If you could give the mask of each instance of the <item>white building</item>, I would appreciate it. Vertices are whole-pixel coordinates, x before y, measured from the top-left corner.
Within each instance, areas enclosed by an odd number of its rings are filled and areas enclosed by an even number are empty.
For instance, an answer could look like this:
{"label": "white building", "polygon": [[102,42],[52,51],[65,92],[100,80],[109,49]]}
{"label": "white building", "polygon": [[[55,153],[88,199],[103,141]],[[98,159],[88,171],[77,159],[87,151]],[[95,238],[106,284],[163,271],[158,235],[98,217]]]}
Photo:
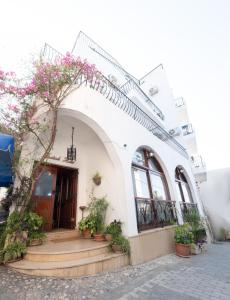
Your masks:
{"label": "white building", "polygon": [[[131,263],[136,264],[172,252],[174,248],[173,231],[175,221],[183,222],[182,213],[183,209],[196,206],[203,217],[202,206],[199,199],[196,182],[204,179],[195,179],[194,175],[204,175],[205,171],[191,164],[191,157],[196,155],[195,134],[187,118],[184,102],[175,101],[165,75],[165,71],[162,64],[138,80],[126,71],[118,62],[99,46],[84,34],[80,32],[73,49],[73,54],[94,63],[106,78],[104,87],[99,91],[90,88],[89,84],[85,84],[68,96],[59,112],[57,136],[49,162],[50,166],[45,166],[36,186],[34,195],[42,204],[39,213],[45,218],[47,229],[62,227],[69,228],[75,228],[82,217],[81,206],[87,206],[93,185],[92,180],[93,175],[98,171],[102,176],[102,184],[94,188],[95,196],[106,196],[110,204],[107,215],[107,223],[119,218],[123,223],[123,232],[129,238],[131,246]],[[66,162],[66,150],[71,143],[72,126],[74,130],[74,141],[77,151],[77,160],[73,163]],[[63,202],[57,218],[57,203],[53,195],[64,191],[71,196],[67,197]],[[50,61],[60,54],[46,44],[44,51],[44,57]]]}
{"label": "white building", "polygon": [[230,219],[229,215],[230,207],[230,189],[229,185],[230,179],[230,168],[219,169],[211,170],[207,172],[207,181],[202,183],[200,187],[200,195],[207,215],[212,226],[213,233],[216,239],[225,239],[224,233],[226,234],[226,238],[230,239]]}

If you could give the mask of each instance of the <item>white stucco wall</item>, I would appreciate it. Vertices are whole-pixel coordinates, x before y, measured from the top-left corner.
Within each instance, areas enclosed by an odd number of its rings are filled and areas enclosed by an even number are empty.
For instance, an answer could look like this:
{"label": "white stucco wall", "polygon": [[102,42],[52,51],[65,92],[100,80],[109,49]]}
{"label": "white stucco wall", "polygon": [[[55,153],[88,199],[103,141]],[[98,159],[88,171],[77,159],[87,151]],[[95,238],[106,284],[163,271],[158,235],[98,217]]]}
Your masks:
{"label": "white stucco wall", "polygon": [[200,193],[203,203],[211,222],[212,227],[213,227],[216,238],[220,238],[220,233],[221,227],[230,232],[230,167],[225,169],[221,169],[209,171],[207,173],[207,181],[202,183],[200,186]]}
{"label": "white stucco wall", "polygon": [[[120,109],[98,92],[86,87],[82,87],[70,94],[65,100],[59,112],[58,120],[57,135],[51,156],[60,156],[60,160],[49,160],[50,163],[74,168],[78,169],[79,173],[77,203],[77,222],[81,217],[81,213],[78,206],[87,205],[92,187],[92,177],[97,170],[103,177],[102,184],[95,189],[95,196],[100,197],[106,195],[110,205],[107,216],[107,222],[111,222],[114,218],[122,220],[124,234],[128,236],[135,236],[137,232],[136,211],[134,197],[134,193],[131,170],[132,158],[136,149],[141,146],[145,146],[152,149],[163,169],[168,183],[171,199],[176,201],[179,223],[181,220],[179,200],[177,196],[175,182],[175,170],[177,166],[183,166],[191,190],[194,201],[198,203],[201,214],[203,214],[200,205],[193,175],[189,161],[177,151],[163,141],[158,138]],[[73,164],[65,163],[66,149],[71,144],[71,127],[75,127],[75,135],[74,139],[77,149],[77,161]],[[32,144],[36,148],[37,154],[39,150],[36,145],[26,140],[23,152],[23,157],[29,157],[27,154],[28,148],[32,152]],[[32,161],[30,157],[30,165]]]}
{"label": "white stucco wall", "polygon": [[153,96],[149,96],[152,101],[159,107],[165,116],[164,125],[167,131],[168,130],[169,130],[176,127],[178,122],[177,117],[177,113],[175,110],[175,104],[174,99],[171,88],[170,88],[165,71],[163,67],[160,66],[154,70],[149,74],[141,80],[141,87],[145,92],[148,96],[149,94],[149,90],[153,87],[157,87],[158,89],[158,93],[157,93]]}
{"label": "white stucco wall", "polygon": [[[148,146],[154,151],[165,172],[170,191],[171,199],[178,201],[176,194],[174,179],[175,169],[178,166],[183,166],[187,175],[194,200],[196,202],[198,198],[194,179],[189,161],[179,153],[164,142],[156,137],[121,110],[110,102],[97,92],[86,88],[81,88],[69,96],[65,101],[61,113],[64,116],[70,116],[83,122],[93,129],[100,139],[116,171],[115,175],[113,168],[107,169],[107,174],[108,180],[117,177],[113,186],[111,184],[109,193],[112,207],[116,207],[117,213],[124,223],[124,231],[126,235],[131,236],[137,234],[136,216],[133,187],[131,172],[131,164],[133,155],[136,149],[141,146]],[[179,204],[177,201],[177,208],[180,212]],[[103,171],[98,170],[104,176]],[[76,126],[76,132],[78,131]]]}

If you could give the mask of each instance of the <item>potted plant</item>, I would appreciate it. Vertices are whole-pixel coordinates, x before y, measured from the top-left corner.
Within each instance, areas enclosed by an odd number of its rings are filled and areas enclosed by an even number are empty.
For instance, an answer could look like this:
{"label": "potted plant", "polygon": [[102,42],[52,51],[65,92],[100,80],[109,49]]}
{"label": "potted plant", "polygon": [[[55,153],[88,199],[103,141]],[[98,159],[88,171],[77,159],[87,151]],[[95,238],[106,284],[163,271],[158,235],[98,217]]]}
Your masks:
{"label": "potted plant", "polygon": [[128,253],[129,255],[130,251],[130,247],[128,239],[121,235],[116,236],[118,237],[113,238],[113,239],[110,243],[110,247],[112,248],[113,252]]}
{"label": "potted plant", "polygon": [[184,214],[184,221],[188,223],[191,229],[192,234],[193,232],[194,242],[191,247],[191,254],[200,254],[203,247],[202,246],[206,244],[206,231],[199,214],[197,210],[194,209]]}
{"label": "potted plant", "polygon": [[42,244],[45,237],[46,237],[44,233],[41,230],[43,224],[43,220],[41,216],[40,216],[35,213],[31,212],[27,212],[24,217],[23,224],[24,228],[28,231],[28,244],[31,246],[35,246],[40,245]]}
{"label": "potted plant", "polygon": [[86,216],[88,217],[82,218],[82,220],[77,224],[79,225],[79,229],[82,233],[82,236],[85,238],[91,238],[94,233],[95,233],[96,229],[95,218],[91,215]]}
{"label": "potted plant", "polygon": [[44,239],[46,238],[46,236],[44,232],[38,232],[34,231],[33,233],[32,231],[28,237],[28,245],[31,246],[37,246],[42,244]]}
{"label": "potted plant", "polygon": [[111,240],[119,235],[121,235],[122,231],[121,226],[122,225],[121,221],[117,221],[116,218],[114,221],[109,224],[106,228],[105,233],[105,238],[107,241],[111,241]]}
{"label": "potted plant", "polygon": [[106,213],[108,206],[109,205],[107,200],[106,197],[99,198],[93,197],[89,205],[90,216],[91,215],[94,219],[95,223],[95,228],[94,239],[97,241],[104,241],[104,230],[105,224],[104,224]]}
{"label": "potted plant", "polygon": [[185,225],[178,225],[175,229],[175,237],[174,235],[176,249],[176,253],[178,256],[185,257],[189,257],[191,245],[193,242],[193,233],[191,232],[188,224],[183,224]]}
{"label": "potted plant", "polygon": [[94,176],[93,175],[92,179],[95,185],[100,185],[101,184],[102,176],[98,173],[100,172],[96,172]]}

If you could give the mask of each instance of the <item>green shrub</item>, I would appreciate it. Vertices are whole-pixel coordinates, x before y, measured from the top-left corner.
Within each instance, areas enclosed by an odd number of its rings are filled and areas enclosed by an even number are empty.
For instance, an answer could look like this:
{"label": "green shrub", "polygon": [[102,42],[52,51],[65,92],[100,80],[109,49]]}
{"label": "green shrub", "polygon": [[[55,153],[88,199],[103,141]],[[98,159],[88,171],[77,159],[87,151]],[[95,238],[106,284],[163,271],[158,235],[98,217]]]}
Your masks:
{"label": "green shrub", "polygon": [[110,234],[114,237],[116,237],[120,235],[121,235],[122,231],[121,226],[122,225],[121,221],[114,220],[114,221],[109,224],[106,228],[105,232],[106,234]]}
{"label": "green shrub", "polygon": [[109,204],[105,197],[99,198],[93,197],[92,200],[89,205],[89,210],[91,218],[94,220],[95,224],[95,232],[100,233],[102,233],[104,230],[104,223],[107,209]]}
{"label": "green shrub", "polygon": [[94,216],[90,215],[88,215],[88,216],[84,218],[78,223],[79,227],[79,230],[82,231],[89,229],[92,235],[93,234],[96,232],[96,221]]}
{"label": "green shrub", "polygon": [[15,242],[10,244],[9,245],[0,251],[0,261],[4,263],[9,262],[7,261],[15,260],[22,257],[26,252],[26,247],[23,243],[19,242]]}
{"label": "green shrub", "polygon": [[7,234],[11,234],[20,231],[22,231],[23,227],[23,223],[22,216],[18,213],[20,212],[13,211],[15,212],[11,213],[7,220],[6,225],[6,232]]}
{"label": "green shrub", "polygon": [[206,231],[202,223],[202,221],[198,212],[196,209],[191,210],[191,211],[184,214],[184,221],[188,223],[191,227],[191,232],[193,233],[194,239],[194,243],[196,243],[206,238]]}
{"label": "green shrub", "polygon": [[220,228],[219,235],[219,239],[220,241],[224,241],[225,239],[226,234],[226,230],[224,228]]}
{"label": "green shrub", "polygon": [[194,237],[192,232],[190,231],[188,223],[183,225],[178,225],[175,229],[175,234],[174,238],[176,243],[185,244],[192,244],[194,241]]}
{"label": "green shrub", "polygon": [[130,247],[129,240],[123,236],[121,235],[120,235],[116,237],[109,243],[110,247],[112,247],[112,245],[119,245],[121,247],[121,251],[124,253],[128,253],[129,255],[130,251]]}
{"label": "green shrub", "polygon": [[43,223],[43,218],[37,214],[32,212],[27,212],[24,217],[23,220],[24,225],[25,227],[28,231],[28,233],[40,231]]}
{"label": "green shrub", "polygon": [[2,223],[4,224],[0,224],[0,250],[3,249],[5,243],[6,235],[6,223]]}

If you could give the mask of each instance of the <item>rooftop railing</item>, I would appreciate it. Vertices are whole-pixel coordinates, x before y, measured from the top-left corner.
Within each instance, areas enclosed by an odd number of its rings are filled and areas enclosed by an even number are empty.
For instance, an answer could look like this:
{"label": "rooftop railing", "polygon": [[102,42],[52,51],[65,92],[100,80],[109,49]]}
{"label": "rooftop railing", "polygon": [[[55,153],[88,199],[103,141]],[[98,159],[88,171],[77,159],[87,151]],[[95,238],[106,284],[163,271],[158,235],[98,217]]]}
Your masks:
{"label": "rooftop railing", "polygon": [[[105,98],[129,115],[133,119],[144,127],[148,130],[154,135],[169,145],[177,151],[186,158],[188,159],[188,155],[184,147],[178,142],[165,130],[154,120],[128,97],[125,93],[116,86],[105,77],[103,75],[103,79],[99,81],[97,77],[95,76],[88,81],[83,75],[79,77],[76,83],[80,85],[84,85],[93,88],[98,91],[105,96]],[[53,48],[46,49],[50,47],[47,43],[43,51],[46,58],[54,61],[56,53],[59,57],[61,54]]]}
{"label": "rooftop railing", "polygon": [[140,87],[134,80],[130,79],[121,87],[119,88],[127,95],[130,90],[134,90],[138,92],[142,96],[152,109],[157,116],[162,120],[164,120],[164,115],[160,109],[158,107],[145,93]]}

